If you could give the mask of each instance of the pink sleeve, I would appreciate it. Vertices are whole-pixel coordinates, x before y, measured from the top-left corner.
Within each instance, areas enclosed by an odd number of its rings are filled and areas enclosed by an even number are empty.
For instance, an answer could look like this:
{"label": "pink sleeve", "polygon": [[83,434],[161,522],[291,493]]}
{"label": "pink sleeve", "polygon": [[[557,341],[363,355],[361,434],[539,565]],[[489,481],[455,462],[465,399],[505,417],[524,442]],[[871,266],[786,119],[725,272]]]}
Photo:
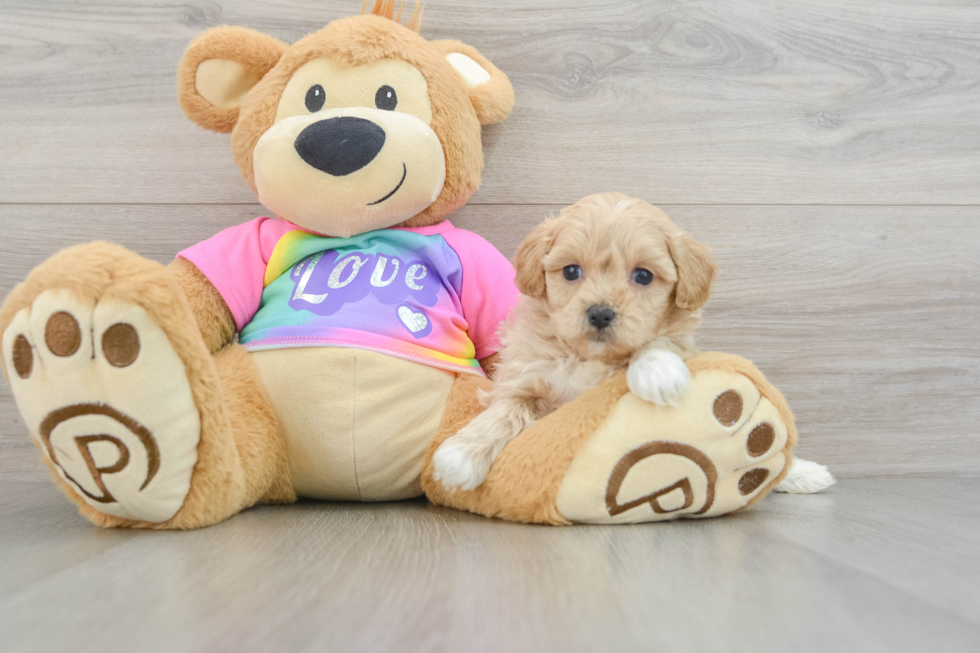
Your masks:
{"label": "pink sleeve", "polygon": [[475,357],[479,360],[497,353],[500,347],[497,337],[498,328],[518,301],[519,293],[514,282],[515,272],[509,261],[490,243],[474,233],[460,229],[454,229],[442,235],[460,258],[463,271],[461,301],[464,316],[469,326],[469,336],[476,349]]}
{"label": "pink sleeve", "polygon": [[189,261],[202,272],[221,294],[232,313],[239,331],[249,322],[258,310],[264,286],[264,276],[268,261],[277,242],[286,233],[297,228],[287,222],[267,217],[260,217],[244,224],[226,229],[212,237],[180,252],[176,255]]}

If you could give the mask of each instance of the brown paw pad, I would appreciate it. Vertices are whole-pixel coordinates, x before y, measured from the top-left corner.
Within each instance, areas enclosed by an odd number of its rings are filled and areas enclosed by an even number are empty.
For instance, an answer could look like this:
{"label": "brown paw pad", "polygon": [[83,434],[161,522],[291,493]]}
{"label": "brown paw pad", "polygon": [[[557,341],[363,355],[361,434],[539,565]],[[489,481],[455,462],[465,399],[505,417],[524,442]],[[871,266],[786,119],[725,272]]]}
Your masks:
{"label": "brown paw pad", "polygon": [[25,336],[21,334],[17,336],[14,342],[12,360],[16,372],[20,378],[26,379],[30,376],[33,369],[33,353],[31,345]]}
{"label": "brown paw pad", "polygon": [[136,329],[128,323],[116,323],[109,327],[102,336],[102,349],[106,359],[112,366],[122,368],[130,365],[137,359],[140,349],[140,340]]}
{"label": "brown paw pad", "polygon": [[763,422],[755,427],[748,436],[746,444],[746,448],[749,454],[754,457],[758,457],[768,452],[770,448],[775,440],[776,435],[774,427],[769,422]]}
{"label": "brown paw pad", "polygon": [[738,487],[740,494],[745,495],[750,494],[765,482],[769,475],[769,470],[762,468],[757,468],[748,471],[743,474],[739,480]]}
{"label": "brown paw pad", "polygon": [[53,314],[48,318],[45,328],[45,342],[52,353],[60,357],[68,357],[77,352],[82,342],[81,330],[77,320],[69,313],[62,310]]}
{"label": "brown paw pad", "polygon": [[716,419],[724,426],[731,426],[739,420],[742,414],[744,403],[740,394],[733,390],[727,390],[719,395],[715,400],[713,406],[713,412]]}

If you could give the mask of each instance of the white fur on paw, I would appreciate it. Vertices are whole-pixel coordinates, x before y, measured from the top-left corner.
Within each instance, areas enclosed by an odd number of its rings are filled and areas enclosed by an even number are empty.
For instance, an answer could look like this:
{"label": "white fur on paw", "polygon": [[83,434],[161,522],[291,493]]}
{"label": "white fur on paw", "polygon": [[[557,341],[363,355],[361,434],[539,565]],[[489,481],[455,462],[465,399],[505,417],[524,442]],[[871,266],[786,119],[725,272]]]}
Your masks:
{"label": "white fur on paw", "polygon": [[820,492],[835,484],[836,480],[826,466],[810,461],[794,458],[787,476],[776,486],[775,491],[784,493],[803,494],[811,494]]}
{"label": "white fur on paw", "polygon": [[482,484],[486,478],[492,461],[489,454],[480,447],[462,438],[457,434],[444,442],[436,451],[433,458],[435,480],[440,481],[446,489],[451,490],[459,489],[472,490]]}
{"label": "white fur on paw", "polygon": [[645,400],[661,406],[676,406],[680,399],[687,393],[690,383],[690,371],[682,359],[674,353],[663,350],[649,350],[644,352],[629,366],[627,374],[628,387],[633,394]]}
{"label": "white fur on paw", "polygon": [[40,294],[29,309],[20,310],[2,337],[3,354],[14,397],[32,437],[59,474],[88,504],[100,512],[128,519],[164,522],[179,511],[189,490],[200,434],[200,419],[183,363],[164,332],[140,306],[109,301],[96,303],[80,300],[66,290],[49,290]]}

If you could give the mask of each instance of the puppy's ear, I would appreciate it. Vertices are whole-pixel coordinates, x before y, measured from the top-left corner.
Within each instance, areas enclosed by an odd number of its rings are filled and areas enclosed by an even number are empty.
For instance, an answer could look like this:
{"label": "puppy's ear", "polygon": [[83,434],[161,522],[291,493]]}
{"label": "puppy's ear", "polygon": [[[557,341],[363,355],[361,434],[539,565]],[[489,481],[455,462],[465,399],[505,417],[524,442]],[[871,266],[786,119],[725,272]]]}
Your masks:
{"label": "puppy's ear", "polygon": [[693,311],[703,306],[709,298],[711,287],[717,272],[717,266],[709,249],[684,233],[667,239],[669,250],[678,272],[678,280],[676,288],[676,304],[683,309]]}
{"label": "puppy's ear", "polygon": [[482,125],[497,123],[505,119],[514,107],[514,91],[509,78],[474,48],[459,41],[445,40],[437,40],[431,42],[445,57],[458,74],[468,90],[469,98]]}
{"label": "puppy's ear", "polygon": [[285,44],[270,36],[247,28],[224,26],[209,30],[195,39],[184,53],[178,69],[178,99],[187,117],[202,127],[217,132],[231,132],[238,119],[240,105],[249,91],[275,66],[287,48]]}
{"label": "puppy's ear", "polygon": [[530,297],[540,299],[545,296],[546,289],[544,259],[554,240],[555,230],[557,219],[549,218],[537,226],[521,243],[515,256],[516,284],[521,293]]}

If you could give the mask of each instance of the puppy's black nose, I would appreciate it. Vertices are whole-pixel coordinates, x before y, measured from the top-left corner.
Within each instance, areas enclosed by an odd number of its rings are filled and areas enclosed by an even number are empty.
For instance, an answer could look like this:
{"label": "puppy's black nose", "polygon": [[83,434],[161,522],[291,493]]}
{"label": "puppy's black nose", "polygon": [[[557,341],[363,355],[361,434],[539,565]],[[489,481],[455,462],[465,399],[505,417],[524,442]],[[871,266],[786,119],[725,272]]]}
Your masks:
{"label": "puppy's black nose", "polygon": [[297,152],[304,161],[313,167],[333,176],[345,176],[363,168],[375,158],[384,145],[386,138],[384,130],[377,124],[369,120],[350,116],[331,118],[315,122],[304,129],[298,136],[294,145]]}
{"label": "puppy's black nose", "polygon": [[611,308],[605,306],[593,305],[587,309],[587,317],[590,324],[598,330],[602,330],[608,327],[614,320],[616,316],[616,312]]}

